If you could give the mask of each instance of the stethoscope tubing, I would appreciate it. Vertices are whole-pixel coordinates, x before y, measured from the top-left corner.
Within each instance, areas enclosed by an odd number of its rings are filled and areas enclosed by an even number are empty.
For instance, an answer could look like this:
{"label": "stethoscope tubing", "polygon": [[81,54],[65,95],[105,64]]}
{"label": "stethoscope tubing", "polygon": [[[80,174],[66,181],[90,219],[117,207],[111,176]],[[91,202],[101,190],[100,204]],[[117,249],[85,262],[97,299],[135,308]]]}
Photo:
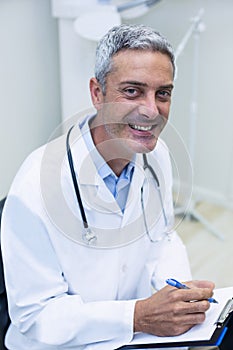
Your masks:
{"label": "stethoscope tubing", "polygon": [[[70,134],[74,126],[74,124],[69,130],[67,134],[66,141],[66,147],[68,160],[72,178],[74,188],[80,211],[81,216],[82,218],[83,226],[86,232],[86,235],[90,235],[90,239],[97,238],[92,235],[89,227],[87,219],[82,201],[80,192],[75,172],[74,168],[74,164],[72,154],[69,140],[70,138]],[[168,223],[163,203],[159,180],[154,170],[150,164],[149,164],[147,159],[146,154],[143,154],[143,160],[144,164],[143,166],[144,172],[147,168],[149,170],[156,183],[163,215],[165,223],[166,228]],[[145,211],[143,200],[143,186],[141,189],[141,203],[143,214],[147,234],[152,242],[154,242],[153,241],[150,236],[146,220]],[[88,240],[86,236],[87,242]]]}
{"label": "stethoscope tubing", "polygon": [[67,154],[69,165],[71,173],[73,184],[75,190],[76,196],[79,206],[83,224],[84,228],[86,229],[89,227],[85,212],[81,197],[81,196],[78,184],[75,173],[73,159],[69,141],[70,135],[71,132],[74,126],[74,124],[69,130],[67,134],[66,140],[66,144]]}

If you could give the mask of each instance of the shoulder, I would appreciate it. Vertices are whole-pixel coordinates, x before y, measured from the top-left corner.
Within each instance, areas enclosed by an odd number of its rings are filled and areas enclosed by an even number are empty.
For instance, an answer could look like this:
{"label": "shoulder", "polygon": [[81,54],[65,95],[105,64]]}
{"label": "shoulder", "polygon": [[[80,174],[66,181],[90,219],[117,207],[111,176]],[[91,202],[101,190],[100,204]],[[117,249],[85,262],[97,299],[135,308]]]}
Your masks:
{"label": "shoulder", "polygon": [[41,161],[43,156],[44,152],[46,146],[45,145],[30,153],[23,162],[17,172],[12,183],[9,193],[9,195],[19,195],[23,190],[24,192],[25,187],[30,188],[37,182],[38,182],[38,178]]}
{"label": "shoulder", "polygon": [[64,158],[66,150],[65,145],[65,140],[63,136],[62,136],[38,148],[29,154],[23,162],[18,171],[13,181],[9,191],[9,195],[25,198],[25,200],[29,198],[30,200],[34,197],[40,193],[42,181],[47,176],[48,172],[54,173],[56,166],[61,164]]}

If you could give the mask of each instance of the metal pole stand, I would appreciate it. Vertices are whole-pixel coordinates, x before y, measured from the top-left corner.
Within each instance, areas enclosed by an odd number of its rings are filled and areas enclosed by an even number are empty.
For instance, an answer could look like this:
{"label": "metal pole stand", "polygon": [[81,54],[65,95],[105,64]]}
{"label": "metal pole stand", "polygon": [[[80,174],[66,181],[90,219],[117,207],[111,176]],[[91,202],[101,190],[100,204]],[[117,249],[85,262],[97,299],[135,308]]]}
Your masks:
{"label": "metal pole stand", "polygon": [[[199,44],[200,34],[204,29],[204,24],[202,21],[202,17],[205,10],[201,9],[196,17],[191,21],[193,22],[183,39],[179,45],[175,53],[176,59],[177,59],[184,49],[187,43],[192,35],[194,38],[194,55],[193,60],[192,83],[192,95],[190,107],[189,135],[189,143],[188,148],[192,164],[194,164],[195,152],[196,129],[197,115],[197,105],[198,83],[198,77],[199,55]],[[224,235],[216,229],[195,209],[196,201],[192,199],[189,209],[185,213],[185,217],[193,218],[200,222],[207,230],[218,238],[224,241]],[[178,208],[177,211],[175,209],[175,214],[180,214],[185,212]]]}

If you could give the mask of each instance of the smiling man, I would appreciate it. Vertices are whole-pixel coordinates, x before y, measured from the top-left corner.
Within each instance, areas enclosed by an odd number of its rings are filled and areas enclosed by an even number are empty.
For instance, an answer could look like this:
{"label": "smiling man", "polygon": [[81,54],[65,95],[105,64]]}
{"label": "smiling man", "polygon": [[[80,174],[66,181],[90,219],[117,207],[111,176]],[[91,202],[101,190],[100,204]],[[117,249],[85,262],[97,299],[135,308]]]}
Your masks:
{"label": "smiling man", "polygon": [[[12,184],[4,209],[2,223],[2,244],[5,276],[11,321],[6,337],[6,347],[11,350],[93,349],[106,350],[115,349],[129,342],[136,332],[140,331],[162,336],[171,336],[184,333],[193,326],[204,321],[206,312],[210,306],[208,298],[212,296],[214,283],[206,281],[192,281],[185,247],[173,227],[172,175],[168,149],[159,136],[168,121],[175,70],[173,50],[166,39],[152,29],[141,25],[121,25],[111,29],[97,45],[95,76],[90,79],[90,92],[95,112],[78,120],[68,133],[33,152],[25,161]],[[165,280],[170,277],[186,281],[190,289],[181,290],[165,285]]]}

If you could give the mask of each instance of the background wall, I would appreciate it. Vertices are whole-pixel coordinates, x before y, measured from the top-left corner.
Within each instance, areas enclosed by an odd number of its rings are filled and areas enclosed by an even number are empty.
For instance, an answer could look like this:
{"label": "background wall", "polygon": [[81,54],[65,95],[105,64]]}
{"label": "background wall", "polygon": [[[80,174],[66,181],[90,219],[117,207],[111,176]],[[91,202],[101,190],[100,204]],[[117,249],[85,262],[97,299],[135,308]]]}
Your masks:
{"label": "background wall", "polygon": [[54,128],[60,121],[60,91],[57,22],[51,17],[50,0],[0,0],[0,145],[0,198],[6,195],[12,180],[18,168],[24,159],[31,151],[45,142]]}
{"label": "background wall", "polygon": [[[1,142],[0,159],[1,172],[0,195],[5,195],[16,171],[22,161],[29,152],[46,141],[54,128],[60,121],[61,114],[65,117],[90,106],[88,91],[88,80],[93,71],[94,53],[96,43],[79,37],[73,31],[73,21],[78,15],[72,12],[62,18],[53,16],[49,0],[0,0],[0,99],[0,138]],[[205,30],[200,37],[200,61],[198,75],[199,80],[198,95],[198,113],[197,117],[194,166],[195,196],[233,207],[233,148],[231,106],[233,99],[232,79],[233,75],[233,47],[232,43],[233,31],[233,0],[163,0],[148,13],[136,19],[123,21],[134,23],[143,23],[151,26],[166,36],[176,49],[191,24],[191,19],[196,16],[200,8],[204,8],[204,17]],[[170,119],[188,146],[189,137],[189,125],[193,64],[193,37],[188,43],[178,61],[178,76],[176,82]]]}

